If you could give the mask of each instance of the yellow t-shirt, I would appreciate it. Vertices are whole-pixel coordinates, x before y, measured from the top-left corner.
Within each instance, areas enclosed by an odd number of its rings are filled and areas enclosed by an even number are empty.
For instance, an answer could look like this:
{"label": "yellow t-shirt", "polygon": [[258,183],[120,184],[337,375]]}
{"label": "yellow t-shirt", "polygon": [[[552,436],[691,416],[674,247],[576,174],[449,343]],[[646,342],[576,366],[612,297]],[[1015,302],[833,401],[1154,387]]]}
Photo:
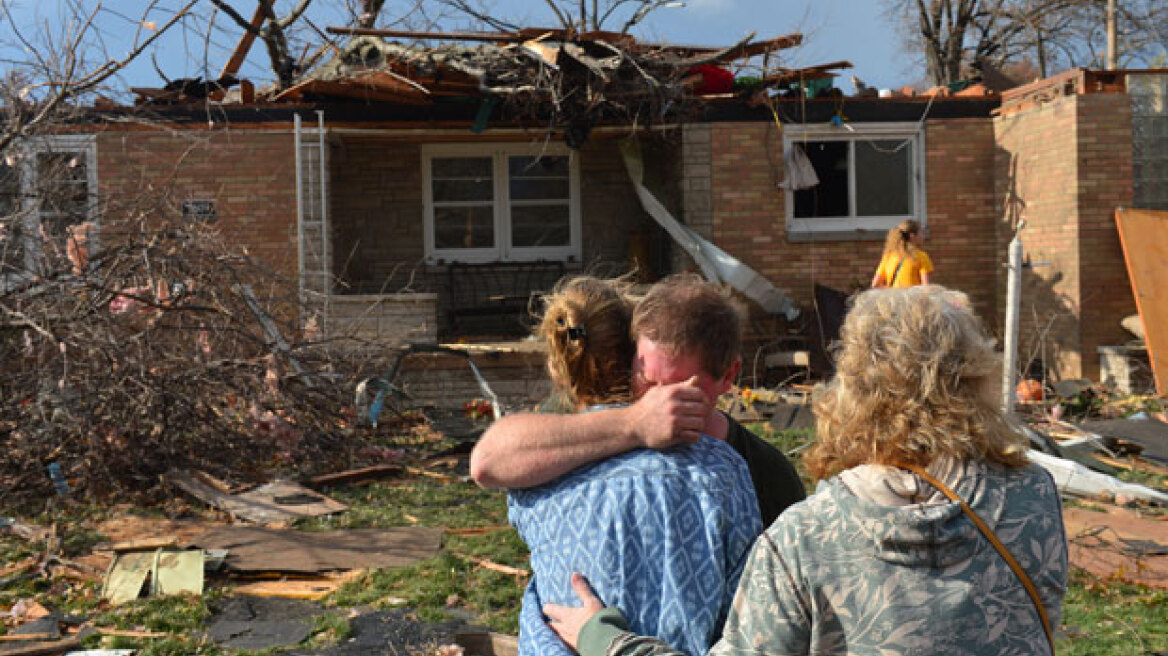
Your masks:
{"label": "yellow t-shirt", "polygon": [[933,273],[934,268],[930,258],[925,251],[917,249],[915,254],[907,259],[897,272],[897,267],[900,262],[901,258],[898,254],[884,254],[877,270],[882,273],[885,281],[885,285],[889,287],[909,287],[922,284],[921,274]]}

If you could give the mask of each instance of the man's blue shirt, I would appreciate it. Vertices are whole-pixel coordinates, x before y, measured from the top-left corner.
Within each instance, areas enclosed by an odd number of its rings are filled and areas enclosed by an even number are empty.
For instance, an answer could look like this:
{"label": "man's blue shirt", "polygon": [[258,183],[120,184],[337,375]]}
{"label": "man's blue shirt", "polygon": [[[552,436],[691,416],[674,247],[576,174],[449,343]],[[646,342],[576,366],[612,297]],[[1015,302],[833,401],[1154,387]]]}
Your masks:
{"label": "man's blue shirt", "polygon": [[583,573],[605,605],[620,608],[637,634],[656,636],[691,655],[704,654],[719,635],[751,545],[763,528],[752,482],[745,461],[726,443],[704,435],[697,443],[664,451],[636,450],[576,470],[544,486],[509,492],[509,519],[530,548],[533,576],[524,595],[520,616],[519,656],[571,655],[571,651],[546,624],[541,610],[544,603],[580,606],[569,580],[573,572]]}

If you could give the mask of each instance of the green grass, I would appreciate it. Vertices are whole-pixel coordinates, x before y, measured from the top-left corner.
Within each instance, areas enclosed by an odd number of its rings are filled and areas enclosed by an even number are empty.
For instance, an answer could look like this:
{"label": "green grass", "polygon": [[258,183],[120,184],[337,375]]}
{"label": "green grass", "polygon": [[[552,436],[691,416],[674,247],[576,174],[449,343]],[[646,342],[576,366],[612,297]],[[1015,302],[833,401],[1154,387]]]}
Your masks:
{"label": "green grass", "polygon": [[[527,570],[529,553],[513,528],[506,528],[477,535],[446,535],[443,554],[411,567],[375,570],[344,586],[328,600],[328,604],[345,607],[366,604],[381,608],[403,605],[413,608],[423,620],[434,621],[449,619],[448,605],[472,611],[481,623],[503,633],[517,632],[518,607],[527,579],[481,567],[473,559],[479,559],[510,567]],[[336,491],[330,496],[350,505],[350,510],[334,518],[311,520],[301,524],[308,531],[334,528],[382,528],[411,525],[463,528],[505,526],[507,522],[506,497],[503,492],[485,490],[471,483],[420,478],[401,483],[388,482]]]}
{"label": "green grass", "polygon": [[[483,568],[476,559],[524,570],[528,569],[528,551],[513,529],[505,528],[474,535],[446,535],[441,555],[411,567],[373,570],[343,586],[323,602],[335,610],[318,618],[307,647],[319,647],[343,641],[351,634],[346,610],[355,606],[410,607],[422,621],[441,621],[471,613],[475,622],[505,633],[516,633],[519,604],[528,578]],[[506,526],[506,494],[482,489],[470,482],[415,477],[331,490],[329,495],[351,506],[348,511],[334,517],[301,521],[297,528],[309,530],[394,527],[415,525],[454,528]],[[229,588],[209,588],[205,596],[144,599],[112,609],[99,610],[97,586],[36,579],[21,581],[0,589],[0,610],[21,598],[32,597],[46,605],[91,616],[100,625],[172,633],[167,639],[89,638],[87,648],[139,647],[141,656],[199,655],[222,656],[227,653],[197,637],[210,615],[209,604],[231,593]],[[1064,631],[1072,637],[1059,646],[1061,654],[1139,654],[1168,650],[1168,597],[1164,592],[1112,581],[1099,582],[1082,575],[1073,576],[1064,607]],[[96,508],[79,506],[55,514],[67,553],[82,552],[104,537],[86,525],[101,514]],[[797,449],[812,439],[812,431],[775,431],[764,423],[747,426],[790,456],[810,489]],[[36,547],[14,537],[0,536],[0,562],[14,562],[39,552]],[[1147,479],[1140,482],[1163,485],[1163,480]]]}
{"label": "green grass", "polygon": [[1062,631],[1070,638],[1059,645],[1060,654],[1071,656],[1115,656],[1159,653],[1168,650],[1168,592],[1116,581],[1099,581],[1084,573],[1073,573],[1063,607]]}

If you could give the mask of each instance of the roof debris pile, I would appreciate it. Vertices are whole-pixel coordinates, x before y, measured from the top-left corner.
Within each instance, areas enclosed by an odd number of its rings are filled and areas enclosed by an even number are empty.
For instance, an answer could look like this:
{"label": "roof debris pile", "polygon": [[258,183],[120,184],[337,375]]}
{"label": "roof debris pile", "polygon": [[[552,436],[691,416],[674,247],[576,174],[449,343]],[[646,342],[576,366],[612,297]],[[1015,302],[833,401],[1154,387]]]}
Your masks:
{"label": "roof debris pile", "polygon": [[[527,28],[513,32],[473,32],[437,33],[334,27],[328,32],[353,37],[334,57],[307,72],[289,88],[253,92],[249,85],[227,94],[222,88],[238,83],[232,76],[211,84],[194,80],[197,93],[187,94],[173,82],[164,89],[136,89],[139,103],[164,104],[190,102],[204,99],[271,102],[358,101],[410,106],[479,102],[476,127],[484,128],[488,119],[550,121],[554,126],[567,129],[569,143],[585,141],[592,125],[604,119],[649,124],[687,114],[695,100],[752,99],[770,89],[780,89],[795,84],[832,78],[830,70],[852,66],[844,61],[797,69],[779,67],[779,51],[802,44],[799,33],[756,41],[753,34],[727,48],[644,43],[626,34],[611,32],[577,32],[554,28]],[[752,57],[751,69],[761,71],[761,75],[736,77],[732,67],[741,71]],[[403,44],[386,38],[411,39],[413,44]]]}
{"label": "roof debris pile", "polygon": [[230,248],[227,238],[204,225],[160,225],[157,216],[146,216],[125,230],[105,229],[101,236],[103,249],[90,254],[74,232],[67,250],[45,241],[45,274],[0,289],[0,360],[6,363],[0,389],[0,487],[6,506],[17,507],[18,501],[71,495],[100,497],[117,492],[154,490],[168,469],[190,467],[244,479],[267,480],[273,470],[335,471],[356,465],[363,440],[351,434],[352,390],[361,376],[386,367],[366,350],[362,357],[339,347],[359,345],[343,337],[324,344],[311,328],[298,328],[298,286]]}

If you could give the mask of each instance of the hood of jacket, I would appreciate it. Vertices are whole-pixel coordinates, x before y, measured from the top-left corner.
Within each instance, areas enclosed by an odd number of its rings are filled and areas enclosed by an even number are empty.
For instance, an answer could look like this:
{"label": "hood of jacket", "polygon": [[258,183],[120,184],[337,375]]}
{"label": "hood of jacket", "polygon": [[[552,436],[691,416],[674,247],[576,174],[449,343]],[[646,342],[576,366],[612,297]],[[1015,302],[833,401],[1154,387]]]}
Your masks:
{"label": "hood of jacket", "polygon": [[[968,561],[979,548],[989,545],[970,519],[965,516],[958,503],[950,500],[917,475],[907,471],[882,465],[861,465],[823,483],[842,512],[856,519],[862,532],[871,542],[877,558],[893,563],[926,567],[954,567]],[[928,467],[928,472],[964,499],[991,529],[995,531],[1007,501],[998,479],[989,475],[991,465],[974,461],[937,460]]]}

